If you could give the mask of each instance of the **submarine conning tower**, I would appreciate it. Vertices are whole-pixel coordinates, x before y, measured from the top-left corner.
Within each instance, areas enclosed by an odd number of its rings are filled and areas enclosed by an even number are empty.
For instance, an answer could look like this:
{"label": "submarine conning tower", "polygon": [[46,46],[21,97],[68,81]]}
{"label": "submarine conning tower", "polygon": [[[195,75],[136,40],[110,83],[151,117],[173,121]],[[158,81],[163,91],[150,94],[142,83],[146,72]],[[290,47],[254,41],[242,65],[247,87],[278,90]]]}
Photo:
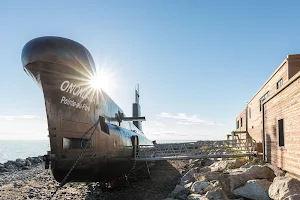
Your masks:
{"label": "submarine conning tower", "polygon": [[[141,107],[139,103],[139,99],[140,95],[139,90],[139,85],[137,85],[137,88],[135,90],[135,103],[133,103],[133,109],[132,116],[135,117],[141,117]],[[133,123],[141,132],[142,130],[142,125],[141,121],[133,121]]]}

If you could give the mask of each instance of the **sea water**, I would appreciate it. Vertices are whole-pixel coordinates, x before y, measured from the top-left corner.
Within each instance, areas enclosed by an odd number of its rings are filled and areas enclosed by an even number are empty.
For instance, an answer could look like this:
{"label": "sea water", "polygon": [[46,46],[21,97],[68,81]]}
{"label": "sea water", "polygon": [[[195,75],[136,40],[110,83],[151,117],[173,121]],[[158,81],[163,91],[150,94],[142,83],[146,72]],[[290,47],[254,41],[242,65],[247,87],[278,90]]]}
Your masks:
{"label": "sea water", "polygon": [[0,140],[0,163],[3,163],[9,160],[13,161],[19,158],[24,159],[28,157],[32,157],[36,156],[45,155],[50,149],[50,144],[49,140]]}

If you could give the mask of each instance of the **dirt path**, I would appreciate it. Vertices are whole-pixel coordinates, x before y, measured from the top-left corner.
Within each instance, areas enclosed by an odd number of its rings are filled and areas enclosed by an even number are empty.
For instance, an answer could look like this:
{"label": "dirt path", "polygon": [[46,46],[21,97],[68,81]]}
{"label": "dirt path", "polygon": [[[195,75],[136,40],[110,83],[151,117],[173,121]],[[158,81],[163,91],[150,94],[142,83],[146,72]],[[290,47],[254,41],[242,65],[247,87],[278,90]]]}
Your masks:
{"label": "dirt path", "polygon": [[[88,200],[92,199],[111,200],[122,200],[126,199],[131,200],[162,200],[168,196],[174,188],[180,176],[180,171],[188,161],[159,161],[150,169],[151,173],[151,179],[144,179],[132,182],[126,187],[120,187],[113,189],[105,189],[101,188],[99,183],[68,183],[59,191],[54,199],[84,199]],[[42,170],[40,166],[34,169],[21,171],[12,174],[0,175],[0,199],[11,199],[15,200],[20,199],[48,199],[58,183],[53,178],[50,170]]]}

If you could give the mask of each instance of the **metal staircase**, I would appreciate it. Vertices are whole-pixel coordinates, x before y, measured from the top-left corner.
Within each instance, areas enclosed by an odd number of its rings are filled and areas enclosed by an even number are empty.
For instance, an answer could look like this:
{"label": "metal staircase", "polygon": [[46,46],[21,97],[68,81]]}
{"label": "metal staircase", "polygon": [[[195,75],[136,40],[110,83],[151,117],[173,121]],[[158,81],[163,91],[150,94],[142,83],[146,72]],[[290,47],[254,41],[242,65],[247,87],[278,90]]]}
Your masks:
{"label": "metal staircase", "polygon": [[167,160],[174,160],[191,159],[214,158],[225,158],[236,157],[255,156],[257,152],[256,151],[256,141],[252,139],[247,132],[245,136],[242,140],[241,138],[243,138],[236,133],[238,132],[234,132],[230,135],[233,137],[226,140],[210,141],[202,141],[179,143],[174,143],[156,144],[153,146],[139,145],[135,155],[134,159],[138,161],[144,161]]}

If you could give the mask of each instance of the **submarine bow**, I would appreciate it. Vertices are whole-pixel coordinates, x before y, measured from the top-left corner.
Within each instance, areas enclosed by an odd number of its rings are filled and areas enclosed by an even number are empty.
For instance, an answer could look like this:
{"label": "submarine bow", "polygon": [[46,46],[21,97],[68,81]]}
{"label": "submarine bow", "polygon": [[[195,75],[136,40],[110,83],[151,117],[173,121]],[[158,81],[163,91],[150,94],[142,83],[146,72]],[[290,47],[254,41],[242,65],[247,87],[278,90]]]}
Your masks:
{"label": "submarine bow", "polygon": [[[43,92],[47,117],[50,146],[48,157],[50,161],[52,173],[57,181],[61,181],[78,157],[84,146],[88,143],[88,147],[83,155],[70,175],[67,181],[91,181],[114,180],[127,173],[134,168],[140,166],[133,161],[134,145],[152,145],[152,141],[148,140],[138,127],[130,121],[116,121],[116,115],[120,113],[125,116],[121,108],[101,89],[92,88],[90,83],[91,79],[96,76],[96,68],[91,54],[84,46],[72,40],[66,38],[50,36],[46,36],[33,39],[24,45],[21,57],[23,67],[25,71],[39,86]],[[100,122],[97,126],[93,135],[86,132],[100,117]]]}

